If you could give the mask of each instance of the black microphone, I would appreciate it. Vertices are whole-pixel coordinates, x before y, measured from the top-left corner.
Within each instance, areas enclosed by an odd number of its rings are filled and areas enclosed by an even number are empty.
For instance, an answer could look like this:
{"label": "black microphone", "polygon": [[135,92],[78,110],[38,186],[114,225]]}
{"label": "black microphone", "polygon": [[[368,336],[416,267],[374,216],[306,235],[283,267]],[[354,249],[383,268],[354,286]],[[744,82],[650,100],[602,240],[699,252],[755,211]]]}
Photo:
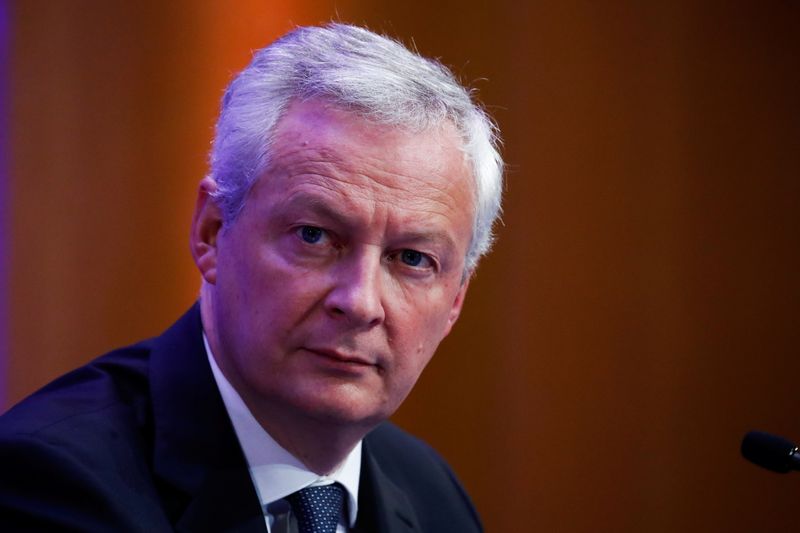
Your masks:
{"label": "black microphone", "polygon": [[757,465],[775,472],[786,473],[792,470],[800,470],[800,451],[796,445],[785,438],[758,431],[751,431],[744,436],[741,446],[741,452],[744,457]]}

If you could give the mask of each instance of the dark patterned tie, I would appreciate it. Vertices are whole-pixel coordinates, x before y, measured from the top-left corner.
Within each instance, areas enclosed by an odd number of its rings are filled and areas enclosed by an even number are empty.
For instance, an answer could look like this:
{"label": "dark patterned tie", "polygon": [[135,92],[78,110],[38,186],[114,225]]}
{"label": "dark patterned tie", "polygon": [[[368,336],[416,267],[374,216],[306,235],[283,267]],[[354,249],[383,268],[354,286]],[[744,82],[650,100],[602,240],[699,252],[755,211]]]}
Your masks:
{"label": "dark patterned tie", "polygon": [[335,483],[330,485],[305,488],[290,495],[287,498],[297,519],[300,533],[335,533],[342,512],[344,497],[344,492],[341,485]]}

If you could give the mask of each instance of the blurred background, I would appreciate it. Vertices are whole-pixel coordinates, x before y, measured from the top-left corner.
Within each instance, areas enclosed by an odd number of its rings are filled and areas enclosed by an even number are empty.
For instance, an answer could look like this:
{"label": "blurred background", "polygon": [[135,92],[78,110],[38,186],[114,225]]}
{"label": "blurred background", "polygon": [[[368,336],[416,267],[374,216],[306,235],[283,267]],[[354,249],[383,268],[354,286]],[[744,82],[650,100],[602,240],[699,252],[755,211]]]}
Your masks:
{"label": "blurred background", "polygon": [[501,127],[508,168],[504,221],[494,253],[484,260],[472,285],[461,321],[443,345],[395,421],[425,438],[451,462],[477,504],[488,531],[638,532],[798,530],[800,474],[779,476],[745,463],[738,450],[742,433],[758,427],[800,441],[800,360],[800,3],[793,1],[540,1],[446,2],[372,0],[138,1],[23,0],[3,3],[0,139],[0,411],[56,376],[110,349],[160,333],[194,302],[200,283],[186,244],[197,182],[203,177],[219,99],[226,84],[257,49],[295,26],[337,19],[390,34],[441,60],[474,87]]}

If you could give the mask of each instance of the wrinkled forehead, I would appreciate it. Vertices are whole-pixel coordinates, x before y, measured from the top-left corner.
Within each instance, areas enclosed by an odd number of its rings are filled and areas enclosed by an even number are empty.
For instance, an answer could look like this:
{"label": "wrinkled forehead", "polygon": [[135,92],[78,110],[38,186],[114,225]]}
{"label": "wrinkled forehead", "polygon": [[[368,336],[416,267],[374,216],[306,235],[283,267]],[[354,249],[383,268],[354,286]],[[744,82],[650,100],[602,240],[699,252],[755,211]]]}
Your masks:
{"label": "wrinkled forehead", "polygon": [[271,136],[268,172],[293,167],[307,167],[334,166],[359,173],[402,173],[412,187],[408,191],[422,193],[428,184],[439,189],[445,185],[470,192],[475,203],[475,183],[472,166],[466,154],[463,138],[453,124],[447,120],[422,128],[405,125],[388,124],[319,99],[292,102],[282,115]]}

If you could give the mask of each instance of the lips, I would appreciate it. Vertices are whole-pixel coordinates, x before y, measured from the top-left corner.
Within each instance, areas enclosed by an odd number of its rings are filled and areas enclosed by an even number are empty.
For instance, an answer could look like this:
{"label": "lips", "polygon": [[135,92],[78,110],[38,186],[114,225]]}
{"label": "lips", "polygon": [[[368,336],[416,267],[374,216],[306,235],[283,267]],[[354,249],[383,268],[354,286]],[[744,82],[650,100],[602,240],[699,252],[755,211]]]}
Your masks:
{"label": "lips", "polygon": [[303,348],[307,351],[315,354],[338,362],[366,366],[376,366],[376,363],[360,355],[328,348],[312,347],[314,348]]}

